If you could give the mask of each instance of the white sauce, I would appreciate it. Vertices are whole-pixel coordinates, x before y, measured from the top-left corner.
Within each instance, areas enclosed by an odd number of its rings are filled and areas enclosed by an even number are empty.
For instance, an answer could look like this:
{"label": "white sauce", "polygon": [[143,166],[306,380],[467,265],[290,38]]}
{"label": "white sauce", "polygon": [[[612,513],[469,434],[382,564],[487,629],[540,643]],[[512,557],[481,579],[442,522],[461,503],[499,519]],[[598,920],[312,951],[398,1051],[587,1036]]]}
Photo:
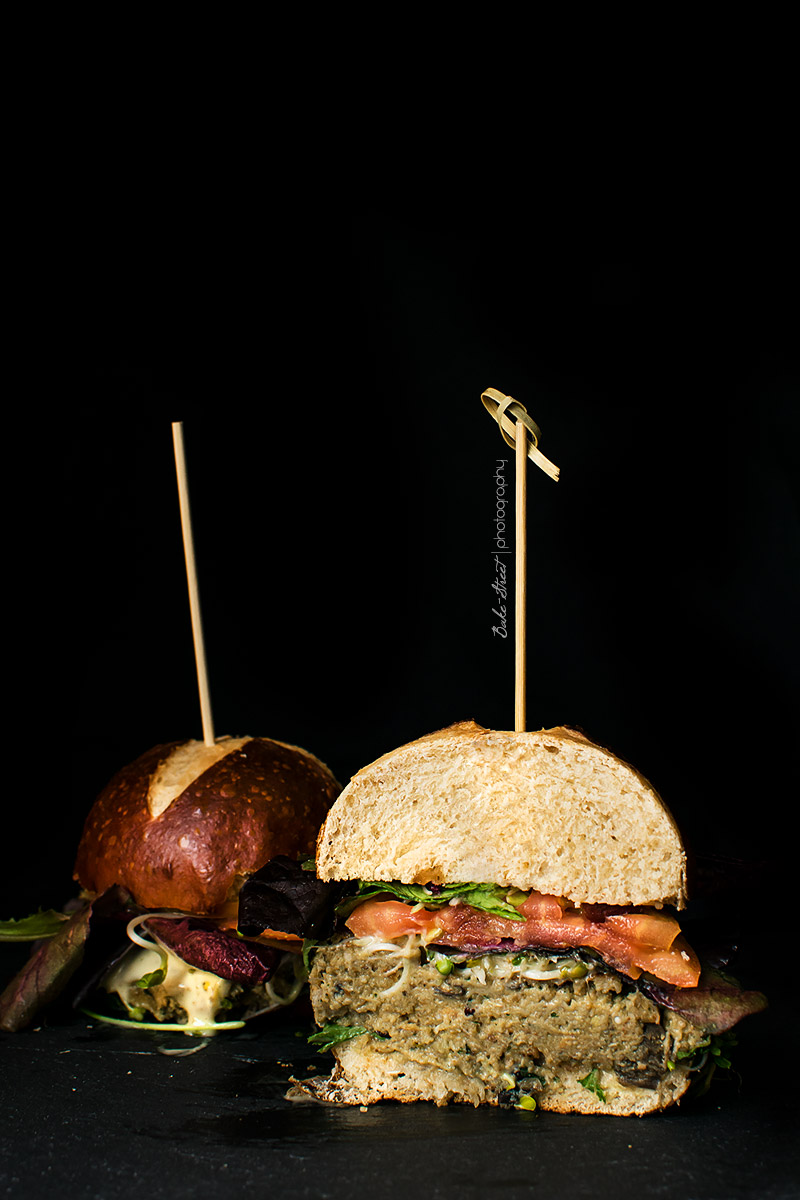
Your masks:
{"label": "white sauce", "polygon": [[[212,1023],[221,1004],[230,990],[231,984],[215,975],[190,966],[169,951],[165,951],[167,955],[167,976],[163,983],[152,989],[155,996],[171,995],[186,1012],[188,1019],[186,1028]],[[117,993],[128,1007],[145,1007],[147,999],[144,991],[135,985],[144,975],[159,969],[162,957],[154,950],[140,949],[125,956],[104,981],[102,985],[107,992]]]}

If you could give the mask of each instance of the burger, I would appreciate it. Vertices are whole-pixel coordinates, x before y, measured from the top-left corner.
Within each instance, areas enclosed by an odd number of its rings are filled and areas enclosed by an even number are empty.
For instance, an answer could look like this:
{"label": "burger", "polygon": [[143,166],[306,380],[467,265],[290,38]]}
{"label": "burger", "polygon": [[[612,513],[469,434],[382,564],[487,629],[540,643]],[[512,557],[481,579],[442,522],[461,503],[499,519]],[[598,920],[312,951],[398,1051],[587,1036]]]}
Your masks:
{"label": "burger", "polygon": [[[53,938],[43,943],[0,999],[0,1027],[20,1028],[78,972],[77,1000],[91,1015],[114,1023],[177,1029],[203,1035],[239,1025],[246,1019],[292,1001],[304,982],[300,956],[301,938],[268,929],[246,939],[237,932],[239,893],[244,882],[280,855],[294,862],[312,852],[321,822],[340,788],[327,766],[308,751],[269,738],[219,738],[213,746],[193,741],[156,746],[117,773],[96,800],[86,820],[77,853],[74,876],[83,891],[69,919],[58,913]],[[113,944],[112,961],[97,966],[97,942]],[[85,969],[86,947],[92,948],[90,972]]]}
{"label": "burger", "polygon": [[331,936],[316,946],[310,974],[311,1003],[320,1029],[310,1041],[334,1053],[332,1074],[296,1083],[294,1095],[363,1106],[384,1099],[502,1105],[589,1114],[642,1115],[677,1103],[702,1068],[725,1063],[730,1031],[743,1016],[766,1006],[763,995],[743,991],[731,977],[704,968],[681,931],[679,914],[686,904],[687,856],[674,820],[655,790],[637,771],[575,730],[563,727],[535,732],[495,732],[465,721],[396,749],[357,773],[333,805],[317,839],[317,875],[338,890],[338,920]]}

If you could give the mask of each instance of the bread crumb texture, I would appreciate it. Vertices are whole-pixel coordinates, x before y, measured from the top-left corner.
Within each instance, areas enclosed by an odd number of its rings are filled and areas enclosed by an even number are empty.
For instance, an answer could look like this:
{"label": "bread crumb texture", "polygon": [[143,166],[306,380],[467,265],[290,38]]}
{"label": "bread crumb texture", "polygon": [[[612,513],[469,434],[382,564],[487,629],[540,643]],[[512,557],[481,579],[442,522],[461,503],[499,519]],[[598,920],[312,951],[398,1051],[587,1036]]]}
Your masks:
{"label": "bread crumb texture", "polygon": [[575,903],[602,903],[622,905],[674,904],[681,908],[685,900],[685,853],[674,820],[655,790],[635,769],[581,735],[564,728],[518,733],[487,730],[465,721],[397,749],[364,768],[350,782],[331,809],[318,840],[317,870],[322,879],[369,879],[413,883],[492,882],[567,897]]}

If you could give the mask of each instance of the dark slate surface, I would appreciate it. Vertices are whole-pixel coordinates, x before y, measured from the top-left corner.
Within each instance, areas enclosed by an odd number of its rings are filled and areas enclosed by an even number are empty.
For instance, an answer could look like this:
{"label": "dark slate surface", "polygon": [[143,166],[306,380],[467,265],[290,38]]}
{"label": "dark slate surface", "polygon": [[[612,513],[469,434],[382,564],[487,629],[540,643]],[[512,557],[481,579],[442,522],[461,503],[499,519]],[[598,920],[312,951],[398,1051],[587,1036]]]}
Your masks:
{"label": "dark slate surface", "polygon": [[1,1040],[3,1088],[2,1153],[3,1194],[32,1200],[53,1194],[107,1200],[135,1198],[181,1200],[208,1192],[224,1197],[289,1196],[294,1198],[367,1196],[482,1197],[660,1197],[723,1200],[739,1197],[784,1200],[800,1195],[800,1160],[795,1146],[797,1037],[786,1033],[794,1008],[780,999],[767,1013],[750,1019],[736,1057],[743,1082],[720,1080],[704,1099],[646,1119],[597,1118],[489,1109],[384,1104],[366,1109],[288,1103],[284,1098],[290,1074],[304,1077],[330,1063],[330,1058],[313,1054],[305,1042],[311,1023],[306,1009],[210,1041],[206,1048],[190,1057],[164,1057],[158,1046],[186,1046],[180,1037],[97,1027],[76,1016]]}

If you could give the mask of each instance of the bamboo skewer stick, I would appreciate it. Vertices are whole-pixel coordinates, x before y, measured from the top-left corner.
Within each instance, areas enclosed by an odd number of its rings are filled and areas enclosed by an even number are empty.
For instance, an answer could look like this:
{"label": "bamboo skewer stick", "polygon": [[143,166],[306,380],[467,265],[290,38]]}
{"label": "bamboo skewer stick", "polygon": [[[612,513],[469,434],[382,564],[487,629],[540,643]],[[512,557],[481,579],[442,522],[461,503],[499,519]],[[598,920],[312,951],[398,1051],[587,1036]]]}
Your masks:
{"label": "bamboo skewer stick", "polygon": [[202,626],[190,510],[182,422],[173,422],[172,427],[184,549],[200,703],[203,731],[203,741],[206,746],[213,746],[215,741]]}
{"label": "bamboo skewer stick", "polygon": [[515,571],[515,731],[520,732],[526,730],[526,615],[527,591],[527,459],[531,458],[554,482],[559,480],[560,469],[543,455],[537,447],[541,432],[523,405],[494,388],[488,388],[481,395],[482,403],[498,423],[502,435],[507,444],[515,449],[516,478],[515,485],[516,502]]}
{"label": "bamboo skewer stick", "polygon": [[526,727],[526,594],[527,572],[527,491],[526,487],[527,433],[522,423],[518,421],[516,428],[515,533],[515,731],[524,731]]}

